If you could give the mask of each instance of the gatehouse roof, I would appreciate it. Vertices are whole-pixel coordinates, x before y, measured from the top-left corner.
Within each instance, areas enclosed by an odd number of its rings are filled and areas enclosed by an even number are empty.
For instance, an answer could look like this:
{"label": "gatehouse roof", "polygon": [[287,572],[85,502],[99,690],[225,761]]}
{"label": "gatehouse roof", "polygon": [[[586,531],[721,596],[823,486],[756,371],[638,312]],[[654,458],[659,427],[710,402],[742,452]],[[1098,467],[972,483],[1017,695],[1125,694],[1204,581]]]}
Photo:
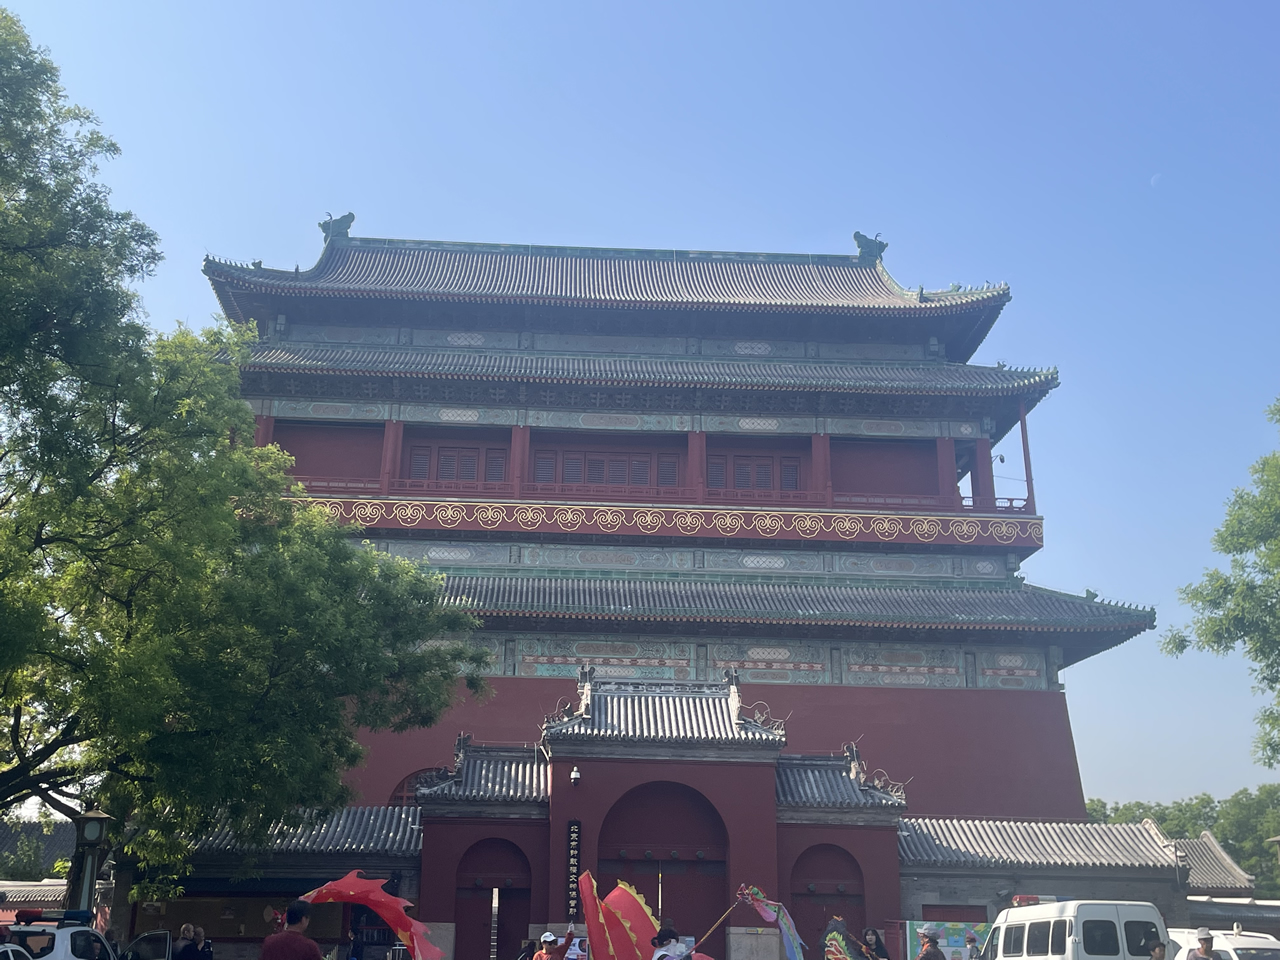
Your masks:
{"label": "gatehouse roof", "polygon": [[825,756],[780,756],[776,770],[776,802],[779,808],[822,808],[827,809],[894,808],[901,810],[906,807],[905,794],[902,785],[888,782],[887,778],[868,778],[862,769],[847,757]]}
{"label": "gatehouse roof", "polygon": [[579,682],[579,701],[576,707],[548,720],[543,727],[543,742],[552,745],[566,743],[692,745],[749,745],[781,748],[786,741],[782,723],[762,716],[743,716],[735,677],[729,684],[625,681],[593,681],[594,669],[585,669]]}

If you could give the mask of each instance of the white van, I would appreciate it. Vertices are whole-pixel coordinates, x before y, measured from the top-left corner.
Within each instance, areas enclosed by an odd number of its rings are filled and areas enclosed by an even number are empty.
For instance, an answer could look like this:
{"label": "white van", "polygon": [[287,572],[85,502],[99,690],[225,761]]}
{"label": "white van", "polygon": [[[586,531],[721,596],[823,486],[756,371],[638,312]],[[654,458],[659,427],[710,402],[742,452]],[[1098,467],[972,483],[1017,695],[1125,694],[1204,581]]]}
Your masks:
{"label": "white van", "polygon": [[1071,900],[1012,907],[999,912],[982,953],[983,960],[1032,960],[1036,958],[1076,960],[1151,960],[1146,944],[1155,939],[1169,940],[1162,917],[1154,904],[1143,902]]}

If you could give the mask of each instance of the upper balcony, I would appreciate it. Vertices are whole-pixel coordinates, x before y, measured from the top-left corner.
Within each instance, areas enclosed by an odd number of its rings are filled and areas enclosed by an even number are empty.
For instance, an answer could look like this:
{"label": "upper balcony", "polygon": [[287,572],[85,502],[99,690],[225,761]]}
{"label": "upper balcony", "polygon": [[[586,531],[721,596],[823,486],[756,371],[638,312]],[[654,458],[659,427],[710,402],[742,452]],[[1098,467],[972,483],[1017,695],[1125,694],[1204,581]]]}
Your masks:
{"label": "upper balcony", "polygon": [[810,437],[748,437],[690,433],[686,435],[589,435],[515,428],[427,428],[395,422],[354,425],[260,419],[258,443],[276,442],[295,457],[295,477],[312,496],[349,498],[517,501],[536,503],[599,503],[849,510],[861,512],[1032,516],[1035,512],[1034,497],[996,497],[989,441],[984,439],[870,440],[817,435]]}

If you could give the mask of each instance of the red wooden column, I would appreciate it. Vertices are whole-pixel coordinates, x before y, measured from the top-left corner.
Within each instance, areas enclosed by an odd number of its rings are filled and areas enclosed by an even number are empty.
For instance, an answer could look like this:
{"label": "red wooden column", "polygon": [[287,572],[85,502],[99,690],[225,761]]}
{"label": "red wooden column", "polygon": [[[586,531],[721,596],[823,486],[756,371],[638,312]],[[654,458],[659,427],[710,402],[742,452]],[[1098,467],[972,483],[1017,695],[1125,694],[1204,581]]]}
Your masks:
{"label": "red wooden column", "polygon": [[956,459],[954,439],[949,437],[938,437],[936,441],[939,497],[948,498],[953,506],[959,506],[959,496],[956,472]]}
{"label": "red wooden column", "polygon": [[526,479],[528,471],[530,442],[530,428],[526,426],[513,426],[511,440],[511,474],[514,495],[517,499],[522,496],[522,487]]}
{"label": "red wooden column", "polygon": [[688,485],[695,488],[697,492],[697,503],[705,503],[706,479],[706,433],[701,431],[689,431],[687,435],[687,465]]}
{"label": "red wooden column", "polygon": [[1025,400],[1019,400],[1019,413],[1024,463],[1024,471],[1027,493],[1027,510],[1031,513],[1036,513],[1034,489],[1028,439]]}
{"label": "red wooden column", "polygon": [[384,435],[382,449],[381,480],[381,491],[385,495],[390,493],[392,479],[399,479],[403,442],[403,433],[404,425],[402,421],[388,420],[384,422]]}
{"label": "red wooden column", "polygon": [[991,442],[989,438],[980,438],[976,441],[975,458],[970,471],[971,486],[975,509],[986,510],[994,510],[995,505],[994,480],[991,453]]}
{"label": "red wooden column", "polygon": [[812,474],[811,489],[824,495],[826,505],[831,508],[833,501],[830,449],[830,436],[824,433],[811,435],[811,468]]}
{"label": "red wooden column", "polygon": [[267,445],[271,443],[273,438],[274,420],[274,416],[255,416],[255,426],[254,445],[259,447]]}

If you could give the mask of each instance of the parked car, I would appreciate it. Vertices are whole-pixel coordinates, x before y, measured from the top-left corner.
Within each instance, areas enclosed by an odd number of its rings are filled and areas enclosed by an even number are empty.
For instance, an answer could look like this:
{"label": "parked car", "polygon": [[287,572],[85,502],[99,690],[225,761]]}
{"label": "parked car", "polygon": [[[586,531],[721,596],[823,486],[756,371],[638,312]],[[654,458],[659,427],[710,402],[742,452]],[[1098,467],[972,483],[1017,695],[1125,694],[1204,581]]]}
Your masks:
{"label": "parked car", "polygon": [[4,943],[0,943],[0,960],[32,960],[31,956],[20,946],[16,944]]}
{"label": "parked car", "polygon": [[[1213,950],[1219,960],[1280,960],[1280,941],[1269,934],[1240,930],[1210,930],[1214,937]],[[1187,960],[1190,954],[1198,948],[1195,929],[1185,928],[1170,928],[1169,933],[1170,942],[1166,960]]]}
{"label": "parked car", "polygon": [[93,915],[86,911],[59,911],[19,910],[15,922],[9,928],[10,944],[15,944],[27,954],[27,960],[171,960],[171,935],[164,930],[150,932],[137,938],[117,956],[103,936],[91,926]]}
{"label": "parked car", "polygon": [[1009,907],[997,915],[983,951],[983,960],[1003,960],[1007,958],[1065,958],[1069,960],[1149,960],[1150,954],[1145,944],[1155,939],[1168,940],[1163,920],[1155,905],[1143,902],[1070,900]]}

